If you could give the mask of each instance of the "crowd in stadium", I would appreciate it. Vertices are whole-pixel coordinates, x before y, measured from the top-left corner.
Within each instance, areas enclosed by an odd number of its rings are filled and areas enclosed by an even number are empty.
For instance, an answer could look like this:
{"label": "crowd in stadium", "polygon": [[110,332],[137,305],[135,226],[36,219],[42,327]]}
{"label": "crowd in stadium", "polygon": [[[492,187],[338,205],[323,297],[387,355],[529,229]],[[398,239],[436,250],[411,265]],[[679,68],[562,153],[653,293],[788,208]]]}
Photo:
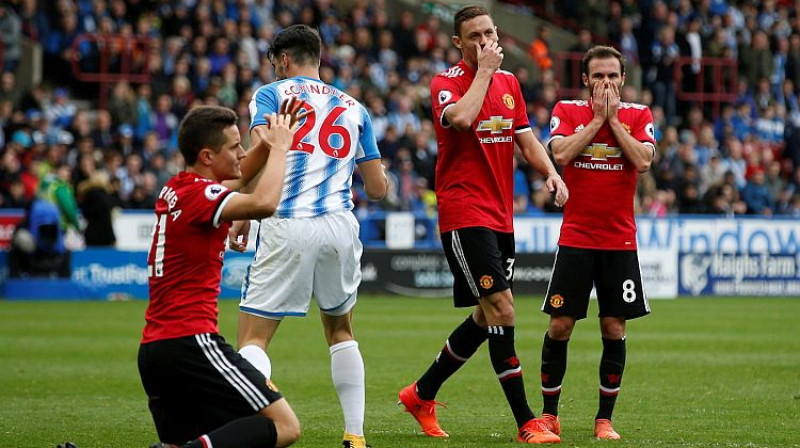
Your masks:
{"label": "crowd in stadium", "polygon": [[[385,164],[389,167],[390,192],[381,203],[369,203],[355,180],[356,214],[369,210],[409,210],[434,214],[436,143],[431,116],[429,84],[432,77],[458,61],[460,54],[450,41],[452,30],[433,15],[419,22],[410,11],[389,18],[385,0],[355,0],[349,10],[338,10],[332,0],[94,0],[10,0],[0,5],[0,37],[3,43],[4,72],[0,81],[1,156],[0,185],[2,207],[24,208],[41,189],[68,191],[87,220],[98,213],[96,207],[151,208],[162,184],[183,166],[176,144],[177,126],[189,108],[198,104],[226,105],[238,112],[245,137],[250,122],[248,104],[255,89],[276,79],[267,52],[274,33],[291,24],[304,23],[319,29],[324,45],[321,78],[362,102],[370,112]],[[620,49],[643,79],[623,91],[623,100],[649,104],[657,123],[658,156],[650,173],[640,178],[636,210],[652,216],[686,213],[777,215],[800,216],[800,25],[796,3],[783,0],[648,0],[547,1],[533,11],[527,2],[507,0],[523,14],[535,14],[582,37],[573,50],[581,52],[595,42],[608,42]],[[723,105],[717,115],[705,105],[676,101],[673,62],[679,56],[732,58],[738,62],[737,100]],[[550,45],[544,32],[530,51],[539,70],[505,66],[517,74],[528,102],[530,122],[541,142],[548,139],[550,114],[564,82],[546,62]],[[76,57],[81,71],[99,70],[99,54],[109,48],[111,73],[124,63],[149,72],[149,82],[138,84],[121,81],[108,87],[108,100],[98,101],[98,85],[77,81],[71,62]],[[520,157],[515,176],[515,209],[520,213],[556,212],[543,181]],[[44,55],[45,83],[21,90],[14,74],[21,58],[20,35],[41,45]],[[118,38],[73,44],[84,32],[147,39],[147,46],[130,45]],[[502,44],[520,45],[510,39]]]}

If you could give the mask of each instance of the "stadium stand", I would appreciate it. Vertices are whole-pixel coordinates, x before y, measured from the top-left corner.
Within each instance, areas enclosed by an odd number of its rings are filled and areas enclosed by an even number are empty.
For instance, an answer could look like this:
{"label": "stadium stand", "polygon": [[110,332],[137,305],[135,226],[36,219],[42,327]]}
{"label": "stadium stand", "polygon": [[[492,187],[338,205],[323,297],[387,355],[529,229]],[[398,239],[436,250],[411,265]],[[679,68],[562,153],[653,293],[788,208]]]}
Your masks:
{"label": "stadium stand", "polygon": [[[275,79],[266,53],[275,32],[293,23],[304,23],[319,29],[324,43],[322,78],[363,102],[371,113],[384,162],[390,169],[390,192],[380,204],[367,201],[357,177],[353,188],[357,216],[368,219],[370,212],[403,210],[430,217],[435,211],[435,144],[428,87],[432,77],[460,59],[450,40],[450,25],[436,15],[409,10],[394,14],[385,0],[182,0],[178,1],[106,0],[10,0],[0,6],[4,71],[0,80],[0,165],[0,206],[23,209],[35,196],[41,179],[52,171],[72,186],[80,206],[85,192],[98,190],[96,171],[105,175],[103,202],[107,208],[151,208],[163,182],[183,166],[176,144],[177,124],[190,108],[199,104],[220,104],[239,112],[243,131],[249,126],[248,101],[256,88]],[[641,177],[637,198],[638,213],[654,216],[685,214],[800,216],[800,25],[796,3],[783,0],[558,1],[534,2],[507,0],[493,6],[533,17],[561,35],[573,35],[573,47],[551,49],[551,66],[509,65],[522,82],[532,124],[541,140],[547,140],[550,111],[558,98],[580,92],[577,62],[588,41],[614,44],[627,55],[629,83],[623,99],[650,105],[657,122],[658,157],[650,173]],[[516,212],[531,214],[555,212],[541,178],[519,158],[515,178]],[[23,89],[18,81],[21,38],[42,47],[44,81]],[[537,51],[547,51],[547,32],[538,34]]]}

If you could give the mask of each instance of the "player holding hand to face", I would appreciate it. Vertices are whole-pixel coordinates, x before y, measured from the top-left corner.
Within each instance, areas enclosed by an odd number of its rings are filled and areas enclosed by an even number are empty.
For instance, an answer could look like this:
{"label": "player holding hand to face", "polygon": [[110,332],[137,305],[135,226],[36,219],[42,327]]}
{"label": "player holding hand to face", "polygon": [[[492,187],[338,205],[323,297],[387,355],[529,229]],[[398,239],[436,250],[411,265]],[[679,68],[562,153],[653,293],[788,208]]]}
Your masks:
{"label": "player holding hand to face", "polygon": [[544,407],[543,414],[551,431],[559,434],[558,405],[567,359],[567,345],[576,321],[586,317],[591,289],[595,288],[597,293],[603,350],[600,365],[599,409],[595,417],[595,436],[602,439],[619,439],[619,434],[611,427],[611,417],[619,390],[626,359],[625,338],[625,321],[649,314],[650,309],[642,284],[637,253],[634,196],[638,174],[648,170],[655,155],[654,122],[649,108],[639,104],[620,102],[620,91],[625,79],[624,58],[614,47],[596,46],[585,53],[582,62],[582,77],[591,94],[590,100],[561,101],[555,105],[550,124],[552,134],[548,143],[557,162],[563,166],[564,179],[573,196],[565,208],[555,265],[542,310],[552,316],[543,343],[541,372]]}
{"label": "player holding hand to face", "polygon": [[515,350],[515,312],[512,288],[515,251],[513,220],[513,159],[516,145],[530,165],[546,177],[546,184],[560,207],[567,201],[568,191],[544,149],[531,130],[519,84],[514,75],[499,68],[504,60],[494,23],[484,8],[468,5],[455,14],[453,44],[462,51],[463,60],[432,80],[431,86],[438,148],[436,172],[436,192],[443,249],[454,277],[453,298],[455,307],[473,307],[472,312],[450,335],[435,361],[418,380],[400,391],[400,401],[419,423],[424,433],[433,437],[448,437],[439,425],[434,408],[436,395],[445,381],[454,373],[488,340],[490,360],[518,427],[517,440],[524,443],[551,443],[560,441],[559,437],[545,428],[542,419],[536,419],[527,402],[522,374],[522,367]]}

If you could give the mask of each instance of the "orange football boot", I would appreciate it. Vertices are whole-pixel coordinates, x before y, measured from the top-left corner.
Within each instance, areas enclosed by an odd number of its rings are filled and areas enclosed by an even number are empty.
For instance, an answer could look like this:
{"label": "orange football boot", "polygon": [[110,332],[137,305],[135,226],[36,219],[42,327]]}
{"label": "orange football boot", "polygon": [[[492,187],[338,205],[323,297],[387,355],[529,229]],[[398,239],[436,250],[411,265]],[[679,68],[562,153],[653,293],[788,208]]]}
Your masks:
{"label": "orange football boot", "polygon": [[519,429],[517,440],[519,442],[531,444],[554,443],[560,443],[560,437],[549,430],[547,422],[542,418],[534,418],[528,422]]}
{"label": "orange football boot", "polygon": [[550,414],[543,413],[541,418],[545,423],[548,430],[557,435],[560,435],[560,420],[558,416]]}
{"label": "orange football boot", "polygon": [[411,414],[417,421],[420,425],[422,430],[427,436],[448,438],[449,434],[442,430],[438,423],[435,410],[435,405],[440,405],[446,407],[443,403],[440,403],[433,400],[424,400],[420,399],[416,391],[416,381],[414,383],[402,389],[399,393],[399,400],[398,404],[404,405],[405,411]]}
{"label": "orange football boot", "polygon": [[594,434],[597,439],[619,440],[621,437],[613,428],[611,425],[611,421],[607,419],[596,419],[595,422]]}

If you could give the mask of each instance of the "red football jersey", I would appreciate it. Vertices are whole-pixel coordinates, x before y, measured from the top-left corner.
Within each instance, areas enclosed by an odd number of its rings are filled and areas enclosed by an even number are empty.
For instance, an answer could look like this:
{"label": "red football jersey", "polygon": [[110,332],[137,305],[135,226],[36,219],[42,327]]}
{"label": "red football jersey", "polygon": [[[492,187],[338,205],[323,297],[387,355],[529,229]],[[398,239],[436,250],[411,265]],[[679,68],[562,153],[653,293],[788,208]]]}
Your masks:
{"label": "red football jersey", "polygon": [[517,79],[509,72],[500,69],[494,74],[478,116],[468,131],[457,131],[444,120],[444,111],[455,104],[468,91],[476,72],[463,61],[435,77],[430,84],[438,145],[438,156],[436,168],[436,193],[439,212],[439,225],[442,232],[468,227],[480,226],[507,233],[513,232],[513,162],[515,133],[531,132],[525,105]]}
{"label": "red football jersey", "polygon": [[[563,167],[563,177],[571,195],[565,206],[559,245],[581,248],[613,250],[637,250],[636,225],[634,217],[634,197],[638,175],[636,170],[624,155],[607,122],[600,129],[585,150]],[[550,125],[551,133],[548,145],[555,139],[569,136],[583,129],[593,119],[593,111],[589,100],[559,101],[553,111]],[[631,103],[621,103],[618,115],[623,127],[637,140],[655,148],[653,116],[647,106]]]}
{"label": "red football jersey", "polygon": [[145,318],[142,343],[205,333],[218,333],[217,319],[218,313],[217,304],[227,233],[231,223],[219,221],[221,211],[225,204],[235,193],[218,183],[193,173],[182,172],[168,181],[161,191],[155,207],[156,221],[151,246],[148,252],[148,264],[150,299]]}

